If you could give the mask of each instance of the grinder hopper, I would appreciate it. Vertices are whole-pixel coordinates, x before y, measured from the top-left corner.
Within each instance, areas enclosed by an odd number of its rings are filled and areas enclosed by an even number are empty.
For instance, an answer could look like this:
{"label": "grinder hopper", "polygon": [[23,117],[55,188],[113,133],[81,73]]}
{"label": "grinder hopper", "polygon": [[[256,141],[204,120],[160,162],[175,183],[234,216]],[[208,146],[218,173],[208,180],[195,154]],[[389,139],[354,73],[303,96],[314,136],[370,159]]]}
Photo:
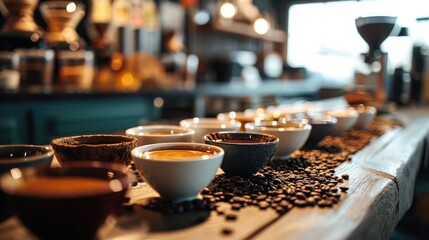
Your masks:
{"label": "grinder hopper", "polygon": [[396,21],[397,17],[387,16],[370,16],[366,17],[360,17],[355,20],[356,27],[360,35],[363,39],[369,46],[369,51],[365,55],[365,62],[370,65],[373,65],[378,62],[377,67],[372,70],[373,74],[376,74],[376,85],[375,100],[377,104],[382,105],[386,102],[385,84],[387,83],[387,79],[388,75],[386,71],[387,69],[387,53],[382,52],[380,48],[381,45],[385,40],[392,32],[395,26]]}

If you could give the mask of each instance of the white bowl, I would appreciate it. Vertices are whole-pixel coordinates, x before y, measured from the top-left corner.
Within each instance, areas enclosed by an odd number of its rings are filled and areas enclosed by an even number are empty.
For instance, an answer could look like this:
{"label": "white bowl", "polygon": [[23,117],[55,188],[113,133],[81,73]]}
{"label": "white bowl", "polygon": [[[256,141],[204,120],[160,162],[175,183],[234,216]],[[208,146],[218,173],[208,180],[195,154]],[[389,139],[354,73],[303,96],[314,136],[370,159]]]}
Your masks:
{"label": "white bowl", "polygon": [[170,142],[192,142],[195,134],[195,131],[192,129],[174,125],[149,125],[145,126],[141,126],[130,128],[125,131],[126,135],[134,137],[138,139],[138,146],[149,144],[157,143]]}
{"label": "white bowl", "polygon": [[312,129],[311,125],[304,122],[300,123],[285,122],[285,123],[280,122],[276,121],[261,121],[259,122],[245,123],[245,132],[255,132],[268,134],[276,136],[279,138],[279,143],[276,151],[273,158],[278,158],[283,159],[288,158],[290,154],[299,149],[304,145],[308,138]]}
{"label": "white bowl", "polygon": [[377,109],[374,107],[370,106],[366,106],[361,104],[361,105],[356,106],[355,109],[358,111],[359,115],[354,127],[358,129],[365,129],[368,124],[373,121],[377,113]]}
{"label": "white bowl", "polygon": [[268,113],[265,109],[261,108],[257,108],[259,109],[245,109],[247,110],[241,112],[233,111],[221,113],[220,112],[217,116],[218,119],[223,120],[234,120],[238,121],[242,123],[242,130],[244,130],[244,124],[248,122],[252,122],[262,120],[271,120],[272,117],[270,113]]}
{"label": "white bowl", "polygon": [[207,134],[212,132],[227,131],[239,131],[241,126],[241,122],[235,120],[225,119],[223,120],[215,118],[191,118],[189,119],[185,119],[180,121],[180,126],[193,129],[195,129],[194,142],[203,143],[203,136]]}
{"label": "white bowl", "polygon": [[[181,201],[195,199],[202,189],[210,184],[222,162],[224,154],[224,150],[219,147],[207,144],[193,143],[161,143],[145,145],[133,149],[131,153],[133,157],[136,166],[141,173],[143,178],[153,189],[159,193],[162,198],[175,201]],[[150,156],[148,155],[160,150],[171,151],[169,156]],[[204,156],[191,156],[190,151],[203,152]],[[177,152],[175,153],[172,151],[186,151],[180,158]]]}
{"label": "white bowl", "polygon": [[336,136],[340,136],[353,127],[357,120],[359,115],[356,109],[352,107],[347,107],[349,108],[330,111],[329,114],[333,116],[337,119],[337,122],[334,127],[333,132],[332,134]]}

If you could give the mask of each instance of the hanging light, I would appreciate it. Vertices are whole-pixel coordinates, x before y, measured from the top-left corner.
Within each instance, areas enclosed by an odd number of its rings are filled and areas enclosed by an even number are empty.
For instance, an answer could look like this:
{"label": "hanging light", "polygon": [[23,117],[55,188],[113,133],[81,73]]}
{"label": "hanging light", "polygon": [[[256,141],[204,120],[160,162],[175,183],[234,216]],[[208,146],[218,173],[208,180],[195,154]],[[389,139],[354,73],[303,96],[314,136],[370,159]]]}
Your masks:
{"label": "hanging light", "polygon": [[262,17],[258,17],[254,22],[253,27],[254,27],[254,31],[258,34],[262,35],[267,33],[271,28],[271,24],[270,23],[266,18]]}
{"label": "hanging light", "polygon": [[223,18],[230,19],[234,17],[237,13],[237,6],[233,3],[230,1],[225,1],[220,4],[220,9],[219,7],[220,14]]}

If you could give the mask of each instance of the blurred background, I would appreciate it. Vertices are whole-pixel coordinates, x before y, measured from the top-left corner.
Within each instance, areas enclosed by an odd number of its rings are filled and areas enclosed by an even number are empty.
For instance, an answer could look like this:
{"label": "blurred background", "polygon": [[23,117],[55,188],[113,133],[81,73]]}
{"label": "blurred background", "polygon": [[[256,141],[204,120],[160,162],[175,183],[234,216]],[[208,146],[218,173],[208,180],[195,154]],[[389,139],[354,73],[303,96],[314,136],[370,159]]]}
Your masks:
{"label": "blurred background", "polygon": [[[55,137],[88,133],[120,132],[136,125],[164,122],[175,123],[180,119],[197,116],[214,116],[221,112],[236,111],[300,101],[308,101],[344,95],[350,103],[393,103],[400,108],[429,103],[429,12],[426,0],[173,0],[90,0],[74,1],[0,0],[0,144],[19,143],[46,144]],[[392,239],[422,239],[426,234],[424,230],[429,224],[428,203],[429,190],[427,173],[422,173],[416,186],[417,201],[399,226]],[[374,41],[380,45],[373,49]],[[382,20],[370,17],[383,16]],[[375,84],[380,80],[382,87]]]}

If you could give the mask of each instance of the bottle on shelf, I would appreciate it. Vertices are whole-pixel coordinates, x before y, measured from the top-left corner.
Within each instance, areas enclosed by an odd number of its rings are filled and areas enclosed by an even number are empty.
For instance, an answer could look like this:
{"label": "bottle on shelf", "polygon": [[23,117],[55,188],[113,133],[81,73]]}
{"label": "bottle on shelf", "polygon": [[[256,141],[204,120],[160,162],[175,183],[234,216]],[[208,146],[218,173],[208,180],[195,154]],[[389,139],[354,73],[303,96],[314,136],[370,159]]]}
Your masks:
{"label": "bottle on shelf", "polygon": [[118,42],[117,40],[118,47],[117,51],[113,53],[111,57],[110,66],[114,73],[115,83],[115,90],[120,91],[138,91],[141,87],[141,83],[136,74],[132,66],[132,62],[131,60],[133,52],[133,33],[132,29],[128,26],[117,27]]}

